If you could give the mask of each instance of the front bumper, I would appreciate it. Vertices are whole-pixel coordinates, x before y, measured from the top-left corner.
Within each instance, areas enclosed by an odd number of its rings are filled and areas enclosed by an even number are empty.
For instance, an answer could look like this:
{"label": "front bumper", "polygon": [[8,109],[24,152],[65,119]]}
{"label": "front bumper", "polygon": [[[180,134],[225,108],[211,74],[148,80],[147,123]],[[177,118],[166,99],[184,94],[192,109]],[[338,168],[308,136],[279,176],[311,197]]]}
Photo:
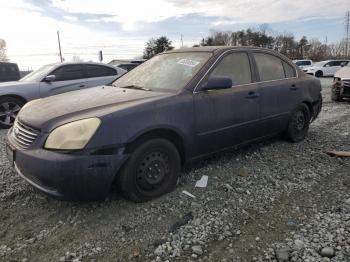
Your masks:
{"label": "front bumper", "polygon": [[18,174],[30,184],[39,190],[51,196],[69,200],[100,200],[105,198],[109,192],[115,176],[120,168],[127,159],[127,155],[123,154],[123,149],[119,149],[115,154],[107,155],[98,155],[83,153],[63,153],[41,149],[22,149],[14,144],[9,135],[7,142],[14,152],[13,155],[14,167]]}
{"label": "front bumper", "polygon": [[345,82],[343,81],[335,81],[332,86],[333,92],[337,95],[338,95],[343,98],[350,98],[350,80],[345,80]]}

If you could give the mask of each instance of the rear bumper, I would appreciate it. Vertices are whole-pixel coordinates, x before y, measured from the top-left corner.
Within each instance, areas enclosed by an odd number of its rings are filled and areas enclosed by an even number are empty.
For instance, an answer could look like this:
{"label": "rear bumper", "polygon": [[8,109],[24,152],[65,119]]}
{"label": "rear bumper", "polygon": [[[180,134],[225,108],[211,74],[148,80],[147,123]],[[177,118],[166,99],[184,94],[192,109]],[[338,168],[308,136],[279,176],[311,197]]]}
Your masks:
{"label": "rear bumper", "polygon": [[332,90],[335,94],[340,96],[341,97],[346,98],[350,98],[350,85],[345,85],[340,81],[335,81],[337,82],[333,83],[332,88],[334,90]]}
{"label": "rear bumper", "polygon": [[100,200],[105,198],[108,194],[116,174],[127,158],[122,152],[124,150],[118,150],[118,153],[111,155],[72,154],[59,153],[42,149],[25,150],[14,146],[11,141],[7,141],[14,150],[14,168],[20,176],[30,184],[39,190],[53,197],[69,200]]}

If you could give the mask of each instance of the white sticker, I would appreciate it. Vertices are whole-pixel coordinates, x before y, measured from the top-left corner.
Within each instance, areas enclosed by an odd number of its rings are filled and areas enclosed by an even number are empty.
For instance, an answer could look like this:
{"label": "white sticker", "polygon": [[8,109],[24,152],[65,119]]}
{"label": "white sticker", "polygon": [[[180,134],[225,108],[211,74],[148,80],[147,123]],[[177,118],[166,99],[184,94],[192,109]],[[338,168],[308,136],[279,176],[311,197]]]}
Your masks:
{"label": "white sticker", "polygon": [[200,65],[200,62],[191,60],[189,59],[182,59],[180,60],[176,63],[183,65],[191,67],[194,67],[198,65],[199,63]]}

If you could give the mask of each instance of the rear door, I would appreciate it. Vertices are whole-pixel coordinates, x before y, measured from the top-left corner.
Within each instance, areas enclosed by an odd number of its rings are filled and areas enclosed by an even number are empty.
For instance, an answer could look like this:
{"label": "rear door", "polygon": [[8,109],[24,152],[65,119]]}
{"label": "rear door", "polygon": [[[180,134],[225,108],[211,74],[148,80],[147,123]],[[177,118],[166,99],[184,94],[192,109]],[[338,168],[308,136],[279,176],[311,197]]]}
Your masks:
{"label": "rear door", "polygon": [[74,64],[70,65],[64,65],[56,69],[48,75],[55,75],[56,77],[55,81],[47,82],[44,79],[40,84],[40,93],[41,97],[44,97],[77,90],[82,89],[88,87],[88,81],[86,77],[85,65],[81,64]]}
{"label": "rear door", "polygon": [[107,85],[111,84],[114,80],[118,78],[118,73],[116,69],[108,67],[101,65],[88,64],[87,66],[86,64],[87,72],[87,86],[85,87],[92,87],[102,85]]}
{"label": "rear door", "polygon": [[258,88],[254,80],[251,68],[251,62],[246,52],[233,52],[225,55],[214,66],[201,84],[205,84],[209,77],[228,77],[232,79],[233,87],[226,89],[204,91],[198,86],[194,93],[196,139],[198,147],[197,155],[201,155],[235,145],[255,138],[259,136],[259,129],[256,128],[259,118],[260,101]]}
{"label": "rear door", "polygon": [[271,53],[261,52],[254,52],[253,55],[258,74],[261,104],[261,109],[260,114],[262,122],[261,129],[264,135],[271,135],[282,131],[286,127],[290,114],[298,105],[301,101],[301,87],[297,77],[297,73],[292,64]]}

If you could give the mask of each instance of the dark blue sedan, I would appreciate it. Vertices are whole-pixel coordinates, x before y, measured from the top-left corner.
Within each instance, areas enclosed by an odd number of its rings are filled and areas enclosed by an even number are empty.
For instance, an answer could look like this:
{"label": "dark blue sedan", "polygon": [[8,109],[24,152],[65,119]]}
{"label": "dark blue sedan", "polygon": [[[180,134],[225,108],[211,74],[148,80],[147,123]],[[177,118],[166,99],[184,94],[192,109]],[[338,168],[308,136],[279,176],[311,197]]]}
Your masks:
{"label": "dark blue sedan", "polygon": [[108,193],[112,185],[116,184],[124,196],[134,201],[147,201],[170,191],[175,187],[182,168],[186,163],[225,149],[239,146],[280,134],[292,142],[299,142],[306,137],[310,124],[319,114],[321,108],[320,81],[302,72],[287,58],[271,50],[258,48],[234,47],[206,47],[177,50],[160,54],[144,63],[114,82],[112,86],[102,86],[82,91],[77,91],[29,102],[21,110],[13,127],[8,133],[7,154],[17,172],[29,183],[40,190],[56,197],[68,199],[103,199]]}

